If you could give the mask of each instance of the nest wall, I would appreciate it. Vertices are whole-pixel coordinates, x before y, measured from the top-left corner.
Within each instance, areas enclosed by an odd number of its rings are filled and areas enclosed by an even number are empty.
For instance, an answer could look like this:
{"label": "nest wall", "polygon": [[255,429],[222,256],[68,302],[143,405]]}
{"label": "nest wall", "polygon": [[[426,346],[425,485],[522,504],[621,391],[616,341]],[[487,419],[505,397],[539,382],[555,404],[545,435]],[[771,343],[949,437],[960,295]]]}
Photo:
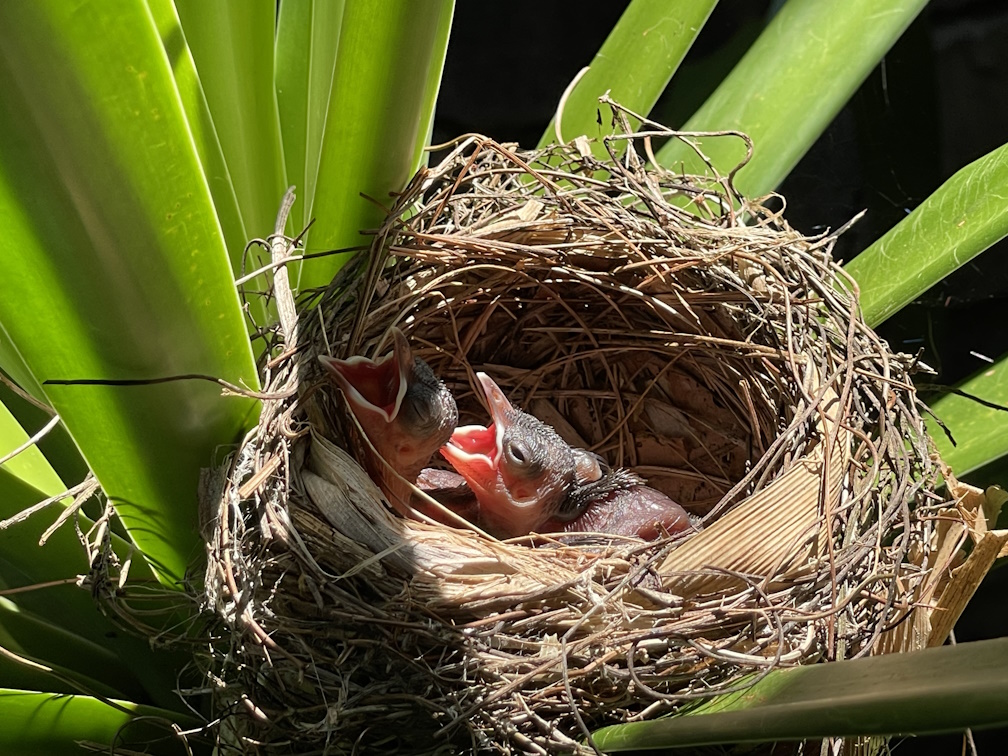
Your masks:
{"label": "nest wall", "polygon": [[[763,202],[740,197],[726,175],[686,176],[648,167],[643,159],[653,138],[700,139],[646,122],[633,132],[623,111],[613,106],[619,134],[604,141],[605,154],[583,140],[530,153],[477,136],[459,140],[438,167],[420,172],[398,198],[369,252],[352,258],[329,288],[300,298],[298,322],[276,327],[263,382],[269,394],[259,426],[220,473],[205,523],[209,556],[205,602],[221,629],[202,663],[219,685],[220,743],[239,751],[434,751],[575,752],[592,749],[589,732],[603,725],[655,717],[746,685],[777,666],[846,658],[913,645],[892,635],[934,584],[942,533],[935,520],[959,517],[934,490],[937,474],[910,377],[914,360],[891,352],[859,318],[855,287],[829,257],[834,236],[803,237]],[[463,423],[487,421],[473,375],[486,370],[514,402],[554,426],[568,441],[638,473],[703,520],[699,533],[647,544],[631,539],[533,537],[502,543],[465,527],[454,528],[394,514],[358,464],[368,444],[318,367],[318,354],[379,356],[392,348],[388,329],[395,324],[456,395]]]}

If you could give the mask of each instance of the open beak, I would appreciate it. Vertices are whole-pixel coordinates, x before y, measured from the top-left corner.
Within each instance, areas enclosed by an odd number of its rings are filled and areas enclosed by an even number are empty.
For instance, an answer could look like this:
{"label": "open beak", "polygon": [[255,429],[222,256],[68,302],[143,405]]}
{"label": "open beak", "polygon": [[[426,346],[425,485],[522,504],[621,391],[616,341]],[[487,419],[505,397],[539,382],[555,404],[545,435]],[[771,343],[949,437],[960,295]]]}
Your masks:
{"label": "open beak", "polygon": [[407,390],[409,371],[413,364],[412,352],[405,337],[398,328],[392,328],[394,347],[392,352],[376,361],[362,356],[355,356],[345,360],[324,356],[319,359],[343,391],[352,411],[364,425],[366,420],[378,420],[388,423],[392,423],[398,414]]}
{"label": "open beak", "polygon": [[511,406],[497,385],[484,373],[476,373],[485,394],[493,421],[489,426],[471,425],[456,428],[447,444],[441,448],[442,455],[465,479],[477,495],[492,496],[497,494],[498,466],[502,451],[502,441],[507,422],[503,410]]}

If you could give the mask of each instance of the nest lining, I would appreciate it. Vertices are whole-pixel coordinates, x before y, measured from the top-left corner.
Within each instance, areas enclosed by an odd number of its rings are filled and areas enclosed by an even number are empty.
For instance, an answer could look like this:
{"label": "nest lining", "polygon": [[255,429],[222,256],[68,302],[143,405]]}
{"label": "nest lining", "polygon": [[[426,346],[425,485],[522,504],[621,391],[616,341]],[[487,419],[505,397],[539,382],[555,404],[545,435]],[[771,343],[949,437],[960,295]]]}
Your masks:
{"label": "nest lining", "polygon": [[[206,604],[221,621],[221,639],[203,661],[220,687],[221,743],[240,751],[353,750],[575,752],[589,749],[585,735],[601,725],[650,718],[743,685],[774,666],[863,655],[878,650],[920,596],[932,567],[942,500],[933,493],[937,473],[909,377],[912,360],[891,352],[859,318],[853,284],[829,258],[833,237],[805,238],[762,203],[739,197],[729,177],[680,175],[648,168],[638,156],[652,136],[692,139],[649,122],[633,133],[621,108],[612,106],[622,133],[605,141],[609,158],[597,158],[583,141],[528,153],[478,136],[460,140],[439,167],[419,173],[399,197],[367,255],[355,256],[326,291],[301,298],[297,327],[277,328],[263,384],[276,399],[264,402],[261,423],[225,468],[207,523]],[[390,349],[388,327],[397,324],[458,399],[462,423],[486,421],[473,375],[486,370],[514,402],[555,426],[567,440],[637,472],[700,517],[706,528],[686,541],[539,537],[501,543],[473,531],[397,516],[354,460],[367,444],[317,367],[317,353],[379,355]]]}

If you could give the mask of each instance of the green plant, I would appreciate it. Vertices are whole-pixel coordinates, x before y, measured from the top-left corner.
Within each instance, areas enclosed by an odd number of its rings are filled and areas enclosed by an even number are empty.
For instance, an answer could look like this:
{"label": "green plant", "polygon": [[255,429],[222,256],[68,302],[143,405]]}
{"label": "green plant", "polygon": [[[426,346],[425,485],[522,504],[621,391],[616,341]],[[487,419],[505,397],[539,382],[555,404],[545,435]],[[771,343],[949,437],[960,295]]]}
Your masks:
{"label": "green plant", "polygon": [[[244,255],[247,240],[271,233],[277,203],[288,183],[299,186],[293,232],[316,219],[306,239],[309,252],[360,247],[360,230],[377,225],[382,210],[362,195],[380,199],[403,184],[420,164],[431,126],[453,11],[451,0],[402,5],[374,0],[292,0],[231,3],[220,0],[71,3],[43,0],[0,4],[0,221],[6,280],[0,303],[0,367],[27,396],[4,387],[0,409],[0,443],[4,452],[20,447],[55,411],[65,428],[0,468],[0,517],[9,517],[42,498],[57,496],[91,469],[126,527],[113,541],[120,558],[131,560],[130,580],[178,587],[202,551],[195,524],[197,472],[256,421],[255,401],[222,393],[210,376],[253,391],[259,387],[247,324],[234,283],[260,263]],[[857,0],[852,3],[788,0],[732,73],[685,125],[693,130],[738,129],[753,135],[757,152],[736,179],[743,192],[760,195],[775,188],[924,5],[926,0]],[[51,514],[0,530],[0,584],[5,589],[64,581],[49,588],[6,595],[0,616],[4,647],[42,667],[5,662],[9,678],[28,691],[84,694],[61,700],[65,710],[107,725],[102,736],[65,726],[34,733],[50,750],[70,748],[75,738],[111,738],[123,720],[124,708],[95,706],[95,698],[120,698],[162,707],[165,718],[185,719],[171,691],[181,660],[119,633],[66,578],[89,570],[72,529],[58,529],[41,550],[35,545]],[[917,210],[848,265],[861,287],[866,318],[878,323],[1008,232],[1008,216],[995,200],[1008,182],[1004,147],[964,168]],[[649,112],[695,38],[716,0],[634,0],[585,76],[571,90],[560,125],[563,137],[598,133],[595,102],[605,90],[636,112]],[[990,432],[1001,422],[995,411],[949,395],[933,407],[955,429],[958,448],[934,433],[945,459],[960,472],[1008,455],[1008,435]],[[995,403],[1008,404],[1008,374],[1003,358],[962,387]],[[330,255],[305,260],[296,271],[301,289],[327,282],[346,256]],[[26,722],[53,698],[0,696],[4,717]],[[718,163],[734,164],[731,142],[704,143]],[[657,157],[673,167],[690,160],[671,143]],[[40,740],[19,739],[9,751],[38,749]],[[270,306],[256,299],[259,316]]]}

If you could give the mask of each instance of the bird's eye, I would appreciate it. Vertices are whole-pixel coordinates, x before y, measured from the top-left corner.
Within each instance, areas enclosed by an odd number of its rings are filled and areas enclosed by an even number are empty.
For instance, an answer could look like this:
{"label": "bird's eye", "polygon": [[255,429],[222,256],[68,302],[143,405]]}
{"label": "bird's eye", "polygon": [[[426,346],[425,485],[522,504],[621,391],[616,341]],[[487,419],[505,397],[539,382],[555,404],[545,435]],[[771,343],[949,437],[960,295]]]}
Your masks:
{"label": "bird's eye", "polygon": [[437,423],[436,409],[431,401],[425,401],[423,397],[419,397],[408,392],[405,397],[400,408],[400,417],[403,425],[415,433],[421,433]]}
{"label": "bird's eye", "polygon": [[531,457],[530,450],[522,441],[512,440],[505,445],[504,449],[509,461],[513,464],[519,467],[527,467],[530,463]]}

